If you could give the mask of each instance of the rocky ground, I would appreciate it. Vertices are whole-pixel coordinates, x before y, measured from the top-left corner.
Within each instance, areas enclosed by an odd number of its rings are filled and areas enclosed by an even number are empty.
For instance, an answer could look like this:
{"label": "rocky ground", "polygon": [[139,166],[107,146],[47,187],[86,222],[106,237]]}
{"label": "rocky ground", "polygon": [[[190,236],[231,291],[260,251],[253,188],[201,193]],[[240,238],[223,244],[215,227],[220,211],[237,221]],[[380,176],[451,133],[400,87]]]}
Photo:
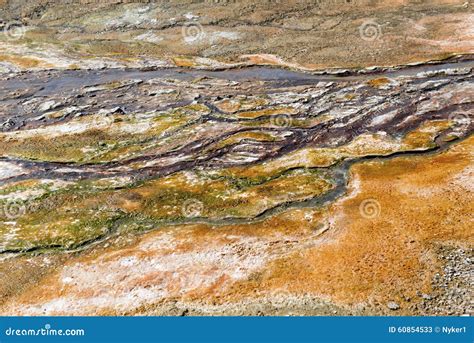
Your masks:
{"label": "rocky ground", "polygon": [[0,16],[5,27],[10,28],[8,37],[0,38],[0,70],[19,70],[57,67],[66,69],[128,66],[132,67],[161,65],[211,68],[233,65],[265,64],[307,69],[352,68],[399,65],[446,58],[456,54],[473,52],[473,15],[471,2],[451,0],[407,1],[330,0],[291,2],[279,1],[229,1],[207,2],[183,1],[103,1],[3,0],[4,6],[0,7]]}
{"label": "rocky ground", "polygon": [[106,2],[92,6],[44,1],[6,1],[0,13],[4,32],[0,39],[0,220],[0,313],[36,315],[460,315],[472,314],[473,252],[473,60],[470,4],[452,1],[412,4],[402,2],[324,2],[275,6],[270,3],[191,4]]}

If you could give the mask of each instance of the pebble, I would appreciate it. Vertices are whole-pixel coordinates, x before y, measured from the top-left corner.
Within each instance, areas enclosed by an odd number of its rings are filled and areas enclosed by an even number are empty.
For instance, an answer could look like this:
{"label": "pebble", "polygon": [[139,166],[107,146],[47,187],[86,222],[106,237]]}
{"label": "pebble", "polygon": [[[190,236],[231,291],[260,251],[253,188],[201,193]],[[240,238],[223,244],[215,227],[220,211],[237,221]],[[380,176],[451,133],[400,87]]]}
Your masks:
{"label": "pebble", "polygon": [[53,101],[55,100],[51,100],[43,103],[38,107],[38,110],[42,112],[48,111],[52,109],[56,108],[62,104],[58,102]]}
{"label": "pebble", "polygon": [[428,300],[432,300],[432,297],[431,296],[427,294],[423,294],[422,297],[423,299]]}
{"label": "pebble", "polygon": [[391,310],[396,310],[400,309],[399,303],[398,305],[396,302],[390,301],[392,302],[388,302],[387,305],[387,307]]}

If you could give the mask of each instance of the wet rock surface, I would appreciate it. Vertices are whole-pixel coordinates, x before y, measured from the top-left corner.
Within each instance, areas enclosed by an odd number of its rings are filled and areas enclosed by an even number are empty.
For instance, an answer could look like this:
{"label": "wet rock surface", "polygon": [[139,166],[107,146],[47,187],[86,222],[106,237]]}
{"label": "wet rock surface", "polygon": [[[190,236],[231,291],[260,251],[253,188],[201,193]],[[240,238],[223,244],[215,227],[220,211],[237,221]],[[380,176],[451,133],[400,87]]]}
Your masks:
{"label": "wet rock surface", "polygon": [[[12,88],[21,87],[29,77],[21,75],[3,82],[3,141],[9,142],[40,139],[55,135],[54,131],[65,132],[64,139],[72,139],[79,133],[89,133],[96,129],[111,135],[109,142],[96,147],[91,146],[89,155],[82,145],[71,149],[69,158],[64,158],[64,150],[45,159],[38,156],[33,147],[28,152],[28,145],[23,144],[7,152],[10,158],[44,159],[36,165],[45,170],[45,176],[72,178],[92,177],[96,172],[109,176],[123,176],[132,173],[145,178],[147,174],[164,175],[193,167],[207,168],[236,166],[242,164],[263,162],[306,147],[334,148],[345,145],[361,135],[386,134],[396,140],[428,120],[454,120],[458,125],[442,134],[463,137],[471,130],[470,114],[472,110],[472,73],[457,75],[446,75],[446,68],[435,65],[436,75],[432,78],[414,70],[370,76],[326,78],[293,73],[294,80],[278,79],[279,75],[272,76],[272,70],[261,69],[269,77],[262,83],[240,78],[238,73],[198,73],[169,70],[144,73],[141,79],[129,79],[140,71],[122,72],[122,77],[104,84],[84,84],[84,79],[104,78],[103,73],[93,73],[93,77],[78,71],[65,76],[36,73],[37,82],[45,85],[41,90],[21,97],[8,98]],[[193,137],[172,137],[177,127],[162,131],[161,136],[149,136],[156,126],[154,122],[179,111],[184,125],[180,129],[189,128]],[[248,141],[220,146],[220,142],[238,135],[257,133],[273,134],[272,140]],[[110,155],[119,148],[129,147],[131,151],[138,144],[151,147],[143,151],[102,158],[101,149]],[[175,141],[182,146],[172,151],[159,147],[164,140]],[[113,140],[124,135],[142,137],[139,142]],[[71,163],[90,163],[95,160],[106,164],[80,167]],[[461,68],[470,70],[472,61],[461,62]],[[18,161],[22,165],[34,168],[36,162]],[[214,130],[218,136],[207,136]],[[137,170],[131,164],[143,166]],[[208,128],[201,132],[199,127]]]}

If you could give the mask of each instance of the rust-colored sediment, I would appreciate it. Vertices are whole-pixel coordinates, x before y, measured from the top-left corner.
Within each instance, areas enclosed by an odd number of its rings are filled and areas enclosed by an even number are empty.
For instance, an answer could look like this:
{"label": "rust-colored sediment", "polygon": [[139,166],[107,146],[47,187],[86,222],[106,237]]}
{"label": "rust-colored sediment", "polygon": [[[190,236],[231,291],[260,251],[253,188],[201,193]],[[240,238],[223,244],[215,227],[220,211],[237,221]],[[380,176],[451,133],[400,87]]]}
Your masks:
{"label": "rust-colored sediment", "polygon": [[472,221],[473,206],[472,169],[474,139],[472,137],[446,152],[432,157],[405,157],[383,162],[377,161],[358,164],[352,168],[351,193],[333,206],[329,215],[330,228],[324,244],[294,253],[290,256],[273,261],[265,268],[264,279],[258,284],[243,283],[234,288],[233,296],[240,298],[242,290],[284,288],[296,293],[312,292],[344,304],[355,304],[361,302],[377,303],[393,300],[406,305],[408,299],[413,299],[419,291],[429,293],[432,276],[441,267],[434,250],[438,244],[466,245],[473,244]]}
{"label": "rust-colored sediment", "polygon": [[237,303],[282,289],[295,296],[310,294],[350,308],[363,304],[376,307],[392,300],[402,305],[400,313],[410,313],[408,301],[415,302],[417,292],[429,293],[432,276],[440,270],[441,264],[435,250],[438,245],[462,246],[473,244],[472,215],[473,210],[472,167],[474,138],[471,137],[440,154],[421,157],[404,157],[360,163],[352,167],[349,193],[326,210],[295,209],[254,224],[213,227],[203,224],[164,228],[126,241],[126,237],[108,247],[97,248],[80,257],[71,259],[61,268],[39,281],[37,286],[7,300],[0,310],[5,314],[114,314],[138,310],[142,313],[154,313],[153,304],[168,299],[180,299],[190,302],[217,304]]}

